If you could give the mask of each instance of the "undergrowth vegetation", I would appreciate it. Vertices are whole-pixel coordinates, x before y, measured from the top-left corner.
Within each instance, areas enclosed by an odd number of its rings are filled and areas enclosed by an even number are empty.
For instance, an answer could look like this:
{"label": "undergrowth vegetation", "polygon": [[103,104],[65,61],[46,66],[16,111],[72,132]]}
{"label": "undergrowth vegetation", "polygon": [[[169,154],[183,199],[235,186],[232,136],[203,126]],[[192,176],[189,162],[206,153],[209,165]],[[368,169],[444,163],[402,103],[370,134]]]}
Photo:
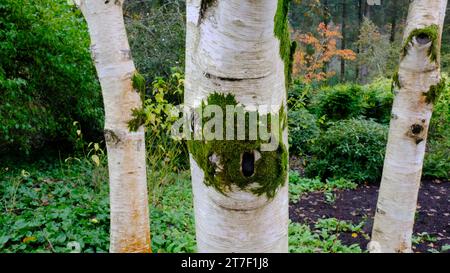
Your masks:
{"label": "undergrowth vegetation", "polygon": [[70,134],[71,124],[75,119],[90,129],[84,133],[91,139],[99,135],[103,124],[103,110],[100,90],[89,50],[90,43],[87,27],[79,10],[68,4],[67,0],[44,0],[40,1],[20,0],[5,0],[0,3],[0,93],[2,97],[0,105],[0,152],[13,152],[27,154],[49,142],[62,142],[74,144]]}
{"label": "undergrowth vegetation", "polygon": [[[101,156],[100,166],[90,157],[84,158],[73,158],[54,164],[39,162],[32,166],[27,165],[27,169],[2,167],[0,174],[1,213],[0,218],[0,252],[107,252],[109,247],[109,207],[106,158]],[[159,188],[149,190],[157,193],[150,202],[150,213],[153,251],[161,253],[195,252],[196,248],[192,193],[189,174],[186,170],[159,178],[164,178]],[[362,252],[358,245],[346,246],[339,239],[339,232],[359,232],[358,227],[349,223],[341,224],[337,228],[334,219],[323,219],[314,227],[291,223],[289,230],[290,252]],[[292,172],[292,186],[302,186],[301,192],[321,190],[352,188],[353,184],[346,181],[334,181],[332,186],[317,182],[318,186],[300,183]]]}
{"label": "undergrowth vegetation", "polygon": [[[289,123],[290,153],[304,159],[304,171],[307,177],[325,179],[345,178],[357,183],[375,183],[380,181],[382,169],[393,100],[393,94],[391,90],[392,81],[388,79],[378,79],[367,85],[345,84],[321,87],[296,81],[289,92]],[[445,179],[449,179],[450,165],[449,153],[450,149],[449,137],[450,133],[449,90],[448,85],[436,104],[430,126],[430,130],[423,172],[426,177]]]}

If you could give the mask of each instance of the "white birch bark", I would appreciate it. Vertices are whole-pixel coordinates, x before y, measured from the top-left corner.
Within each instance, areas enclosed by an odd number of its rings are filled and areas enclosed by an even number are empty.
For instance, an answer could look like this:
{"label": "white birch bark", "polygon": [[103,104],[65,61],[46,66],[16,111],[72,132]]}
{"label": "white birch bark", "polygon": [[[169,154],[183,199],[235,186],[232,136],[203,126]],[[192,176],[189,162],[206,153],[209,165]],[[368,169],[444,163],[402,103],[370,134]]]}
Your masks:
{"label": "white birch bark", "polygon": [[[187,0],[187,26],[185,104],[190,107],[196,107],[212,93],[217,92],[234,94],[238,102],[248,107],[256,107],[260,105],[278,105],[286,105],[286,96],[284,64],[280,56],[280,42],[274,35],[274,18],[278,1],[272,0],[245,1],[241,0],[217,0],[201,14],[201,0]],[[203,172],[191,155],[191,170],[193,187],[197,245],[199,252],[288,252],[288,183],[279,189],[275,197],[269,200],[265,195],[257,196],[250,192],[234,189],[225,196],[214,189],[205,185]],[[287,132],[284,132],[284,143],[287,143]]]}
{"label": "white birch bark", "polygon": [[411,2],[403,41],[408,41],[412,31],[436,25],[439,27],[437,40],[436,61],[430,59],[429,50],[432,43],[424,37],[413,37],[405,55],[401,57],[398,76],[400,88],[396,87],[392,116],[383,172],[371,242],[368,247],[370,252],[411,252],[411,241],[418,195],[420,184],[428,130],[433,108],[433,103],[426,100],[426,93],[429,92],[431,86],[435,86],[441,81],[439,55],[443,25],[447,0],[416,0]]}
{"label": "white birch bark", "polygon": [[131,55],[123,19],[122,0],[80,0],[76,2],[80,8],[88,24],[91,41],[91,51],[102,90],[105,109],[105,137],[107,146],[110,188],[110,215],[111,219],[110,238],[110,252],[150,252],[150,236],[149,223],[144,130],[140,128],[137,132],[129,132],[127,122],[132,119],[131,110],[142,107],[141,97],[132,86],[132,77],[136,71]]}

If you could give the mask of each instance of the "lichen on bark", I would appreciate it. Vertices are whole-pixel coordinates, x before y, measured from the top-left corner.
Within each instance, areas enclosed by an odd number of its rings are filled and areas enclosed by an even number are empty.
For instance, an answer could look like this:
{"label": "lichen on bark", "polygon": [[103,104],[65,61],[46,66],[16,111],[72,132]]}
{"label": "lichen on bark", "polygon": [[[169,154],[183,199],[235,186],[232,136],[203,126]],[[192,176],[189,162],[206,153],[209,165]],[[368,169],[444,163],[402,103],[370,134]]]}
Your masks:
{"label": "lichen on bark", "polygon": [[[279,188],[285,184],[288,171],[288,153],[287,148],[282,139],[282,130],[280,130],[279,135],[275,136],[278,143],[278,148],[273,151],[262,151],[261,145],[268,142],[258,138],[254,140],[225,140],[225,129],[224,132],[224,140],[189,140],[188,145],[189,151],[197,164],[204,171],[204,183],[208,186],[214,187],[216,190],[225,195],[231,190],[233,185],[238,187],[240,190],[249,191],[259,196],[264,194],[269,198],[273,198]],[[213,93],[203,103],[201,107],[208,105],[218,105],[225,113],[227,105],[237,106],[238,104],[234,96],[230,94],[226,95],[225,94]],[[272,117],[278,118],[281,123],[281,128],[285,127],[286,114],[282,106],[278,113],[272,116],[269,113],[265,118],[257,112],[258,124],[266,119],[269,126]],[[244,153],[253,154],[254,159],[253,174],[250,176],[244,173],[242,167],[242,160]],[[245,123],[245,130],[246,136],[250,135],[248,123],[250,112],[245,111],[246,122]],[[235,112],[234,117],[234,132],[237,133],[237,115]],[[203,117],[203,125],[210,120]],[[225,114],[223,120],[225,125],[226,119]]]}

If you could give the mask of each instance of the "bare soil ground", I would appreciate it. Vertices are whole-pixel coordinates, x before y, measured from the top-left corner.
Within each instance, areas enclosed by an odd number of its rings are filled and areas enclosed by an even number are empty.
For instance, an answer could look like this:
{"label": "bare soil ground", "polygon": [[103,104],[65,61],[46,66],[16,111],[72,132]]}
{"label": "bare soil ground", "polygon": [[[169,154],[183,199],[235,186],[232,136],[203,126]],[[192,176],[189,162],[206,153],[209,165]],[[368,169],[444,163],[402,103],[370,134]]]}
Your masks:
{"label": "bare soil ground", "polygon": [[[323,193],[313,193],[303,196],[298,203],[290,205],[290,219],[294,222],[305,223],[313,227],[319,218],[335,218],[341,220],[350,221],[356,224],[365,221],[363,230],[364,234],[340,233],[339,237],[344,244],[350,245],[356,243],[360,245],[362,249],[366,249],[373,224],[373,218],[377,200],[379,186],[375,185],[361,186],[355,190],[336,191],[336,201],[331,204],[327,203]],[[450,182],[446,181],[432,180],[423,180],[419,195],[418,206],[418,211],[415,223],[413,241],[413,250],[416,252],[425,252],[442,251],[442,247],[450,244]],[[449,249],[443,252],[450,253]]]}

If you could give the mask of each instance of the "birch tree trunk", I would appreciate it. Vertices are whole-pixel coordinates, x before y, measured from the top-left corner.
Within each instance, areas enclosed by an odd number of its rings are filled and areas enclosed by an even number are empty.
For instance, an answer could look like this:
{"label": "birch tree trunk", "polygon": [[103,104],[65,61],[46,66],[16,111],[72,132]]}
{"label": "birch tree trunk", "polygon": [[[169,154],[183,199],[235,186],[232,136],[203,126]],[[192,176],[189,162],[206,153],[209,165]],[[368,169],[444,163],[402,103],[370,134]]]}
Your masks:
{"label": "birch tree trunk", "polygon": [[110,252],[151,252],[149,223],[144,130],[141,126],[137,132],[130,132],[127,124],[132,118],[131,109],[143,107],[139,93],[133,88],[132,79],[136,72],[131,56],[123,19],[122,0],[79,0],[77,2],[88,24],[91,41],[91,51],[102,90],[105,109],[105,138],[107,147],[110,188],[110,216],[111,220],[110,237]]}
{"label": "birch tree trunk", "polygon": [[440,50],[443,25],[447,0],[416,0],[411,2],[404,37],[404,48],[402,52],[398,74],[394,79],[394,91],[395,95],[383,173],[372,235],[372,240],[368,247],[370,252],[411,252],[411,242],[418,194],[426,145],[428,129],[433,109],[433,104],[439,92],[445,85],[440,74]]}
{"label": "birch tree trunk", "polygon": [[[238,102],[249,108],[265,105],[278,106],[273,113],[286,107],[286,92],[285,79],[290,69],[289,59],[293,51],[287,30],[287,12],[289,1],[261,0],[256,1],[242,0],[187,0],[187,27],[185,105],[191,107],[197,107],[213,93],[232,94]],[[288,198],[287,173],[282,172],[278,179],[282,180],[274,194],[259,194],[234,186],[224,193],[205,183],[208,175],[199,163],[207,160],[207,164],[212,164],[215,154],[209,153],[204,157],[194,155],[205,146],[200,145],[190,149],[190,159],[194,198],[197,246],[199,252],[288,252]],[[282,155],[284,162],[279,156],[271,162],[273,168],[287,169],[287,152]],[[224,162],[219,155],[216,161],[222,164],[221,168],[234,173],[240,170],[230,170],[232,162]],[[281,146],[287,147],[287,130],[283,130]],[[227,150],[235,149],[230,145],[223,143]],[[255,168],[255,175],[266,170]],[[236,179],[244,179],[241,172]],[[255,184],[270,182],[261,180]],[[244,159],[234,158],[239,161]]]}

